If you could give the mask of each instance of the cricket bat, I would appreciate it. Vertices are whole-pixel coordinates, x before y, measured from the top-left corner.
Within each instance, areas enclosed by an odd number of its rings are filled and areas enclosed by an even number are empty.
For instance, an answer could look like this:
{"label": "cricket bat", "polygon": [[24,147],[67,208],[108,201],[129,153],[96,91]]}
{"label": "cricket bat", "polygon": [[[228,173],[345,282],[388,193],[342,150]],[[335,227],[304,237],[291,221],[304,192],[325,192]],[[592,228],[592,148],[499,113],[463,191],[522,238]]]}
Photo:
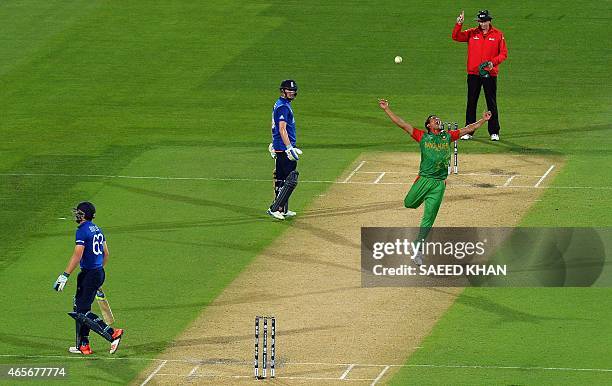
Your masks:
{"label": "cricket bat", "polygon": [[106,324],[111,325],[114,321],[114,317],[111,309],[105,294],[100,287],[96,294],[96,299],[102,314],[102,317]]}

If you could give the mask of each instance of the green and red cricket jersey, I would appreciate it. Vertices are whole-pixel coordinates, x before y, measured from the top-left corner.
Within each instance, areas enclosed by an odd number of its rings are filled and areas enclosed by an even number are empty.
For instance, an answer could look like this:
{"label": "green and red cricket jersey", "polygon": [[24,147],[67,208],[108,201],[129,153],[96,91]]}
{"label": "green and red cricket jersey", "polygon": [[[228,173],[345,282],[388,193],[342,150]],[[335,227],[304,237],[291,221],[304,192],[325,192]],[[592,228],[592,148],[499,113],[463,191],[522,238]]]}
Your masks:
{"label": "green and red cricket jersey", "polygon": [[445,180],[448,176],[448,167],[450,160],[450,144],[459,139],[459,130],[441,131],[437,133],[423,131],[415,128],[412,133],[412,138],[419,143],[421,154],[421,158],[419,172],[419,176],[423,177],[427,177],[439,180]]}

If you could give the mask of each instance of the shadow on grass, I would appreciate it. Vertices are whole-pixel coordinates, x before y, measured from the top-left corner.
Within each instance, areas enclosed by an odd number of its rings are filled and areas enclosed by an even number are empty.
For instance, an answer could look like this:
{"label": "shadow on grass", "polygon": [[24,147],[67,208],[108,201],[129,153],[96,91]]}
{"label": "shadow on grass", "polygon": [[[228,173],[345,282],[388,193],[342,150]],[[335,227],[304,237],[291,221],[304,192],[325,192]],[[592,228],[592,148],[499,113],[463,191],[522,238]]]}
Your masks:
{"label": "shadow on grass", "polygon": [[506,139],[503,139],[499,141],[491,141],[488,139],[477,138],[473,138],[469,141],[474,141],[489,146],[498,148],[502,148],[505,152],[512,153],[526,154],[537,155],[552,155],[556,156],[560,155],[564,155],[565,153],[557,150],[545,148],[533,148],[521,145]]}
{"label": "shadow on grass", "polygon": [[[12,346],[21,348],[20,352],[25,354],[4,357],[3,361],[10,363],[21,363],[34,364],[38,363],[47,366],[52,365],[52,367],[61,366],[66,368],[69,384],[83,384],[85,379],[96,381],[103,381],[99,384],[125,384],[135,377],[144,366],[144,362],[140,367],[136,362],[118,361],[108,361],[109,356],[99,357],[101,353],[109,355],[107,350],[108,346],[101,341],[96,341],[92,346],[94,350],[94,355],[86,357],[68,353],[68,346],[74,342],[64,337],[60,339],[52,337],[29,335],[0,333],[0,340],[3,346]],[[96,374],[90,367],[94,368],[103,374]],[[37,348],[34,354],[32,348]],[[78,376],[78,382],[74,380]]]}
{"label": "shadow on grass", "polygon": [[[147,189],[127,186],[120,184],[113,183],[112,186],[137,194],[172,201],[192,204],[197,206],[221,208],[239,214],[243,217],[247,217],[251,220],[237,220],[238,223],[262,221],[263,220],[270,221],[263,211],[257,210],[250,207],[233,204],[225,202],[221,202],[169,193],[163,193]],[[294,227],[303,229],[335,244],[347,245],[359,247],[359,245],[348,239],[334,232],[330,231],[311,225],[298,222],[291,222],[277,222],[287,227],[292,223]],[[224,219],[216,219],[213,224],[206,224],[209,226],[215,226],[221,224],[227,225],[228,220]],[[186,224],[170,224],[171,227],[183,226]],[[199,225],[191,223],[190,226],[205,226],[199,221]],[[150,231],[152,223],[147,225]],[[159,230],[159,226],[155,229]],[[133,227],[128,228],[133,230]]]}
{"label": "shadow on grass", "polygon": [[[320,259],[315,255],[302,252],[297,255],[292,252],[281,252],[277,250],[272,253],[263,252],[265,256],[270,258],[292,263],[320,265],[351,271],[356,271],[360,272],[360,269],[351,266],[330,262]],[[198,242],[180,241],[159,238],[145,237],[140,236],[139,239],[179,245],[187,245],[199,247],[211,247],[227,251],[230,250],[239,251],[254,254],[259,253],[265,247],[261,245],[241,245],[236,243],[219,241],[220,242]]]}
{"label": "shadow on grass", "polygon": [[518,138],[527,138],[532,137],[562,135],[560,134],[571,135],[578,133],[592,132],[603,131],[612,131],[612,126],[609,124],[598,124],[596,125],[591,125],[579,127],[565,127],[557,129],[541,130],[535,130],[533,131],[515,134],[509,134],[508,136],[513,139]]}
{"label": "shadow on grass", "polygon": [[[154,352],[162,352],[168,347],[186,347],[208,345],[223,345],[238,342],[245,342],[253,340],[253,335],[249,333],[245,335],[237,335],[215,336],[191,339],[173,340],[165,340],[140,344],[141,345],[130,345],[127,349],[131,355],[138,354],[145,354],[149,355]],[[343,325],[326,325],[328,326],[310,327],[305,327],[293,329],[284,329],[281,331],[283,336],[293,335],[312,332],[333,330],[346,327]]]}
{"label": "shadow on grass", "polygon": [[[463,292],[456,298],[455,302],[475,309],[497,315],[499,318],[494,324],[500,323],[521,322],[533,324],[539,324],[550,321],[560,321],[577,320],[586,321],[591,319],[586,318],[570,317],[557,317],[536,315],[515,309],[508,306],[497,303],[484,296],[475,296],[469,295]],[[439,288],[431,288],[432,292],[433,291],[455,296],[454,294]]]}

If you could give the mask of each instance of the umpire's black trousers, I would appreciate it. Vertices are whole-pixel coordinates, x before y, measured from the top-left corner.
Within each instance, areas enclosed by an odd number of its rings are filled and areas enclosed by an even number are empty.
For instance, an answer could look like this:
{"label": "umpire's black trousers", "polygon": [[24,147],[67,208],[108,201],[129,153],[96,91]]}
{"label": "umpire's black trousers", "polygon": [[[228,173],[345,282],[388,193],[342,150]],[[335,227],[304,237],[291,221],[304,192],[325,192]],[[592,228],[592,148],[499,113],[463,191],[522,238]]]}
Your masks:
{"label": "umpire's black trousers", "polygon": [[488,110],[492,113],[491,119],[488,122],[488,131],[490,135],[495,134],[499,134],[500,130],[496,98],[497,84],[497,77],[482,77],[478,75],[468,74],[467,78],[468,92],[467,97],[466,120],[466,125],[473,123],[477,121],[477,105],[480,93],[482,87],[484,91]]}

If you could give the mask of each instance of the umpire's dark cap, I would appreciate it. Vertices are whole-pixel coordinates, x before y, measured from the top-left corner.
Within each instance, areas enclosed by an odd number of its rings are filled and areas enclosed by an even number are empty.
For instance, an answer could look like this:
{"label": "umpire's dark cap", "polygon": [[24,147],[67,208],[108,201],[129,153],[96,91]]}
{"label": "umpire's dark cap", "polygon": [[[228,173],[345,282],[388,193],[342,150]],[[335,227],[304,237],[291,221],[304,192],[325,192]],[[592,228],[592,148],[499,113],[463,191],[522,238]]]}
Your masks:
{"label": "umpire's dark cap", "polygon": [[489,10],[480,10],[477,15],[475,21],[489,21],[493,19],[493,17],[490,13]]}

